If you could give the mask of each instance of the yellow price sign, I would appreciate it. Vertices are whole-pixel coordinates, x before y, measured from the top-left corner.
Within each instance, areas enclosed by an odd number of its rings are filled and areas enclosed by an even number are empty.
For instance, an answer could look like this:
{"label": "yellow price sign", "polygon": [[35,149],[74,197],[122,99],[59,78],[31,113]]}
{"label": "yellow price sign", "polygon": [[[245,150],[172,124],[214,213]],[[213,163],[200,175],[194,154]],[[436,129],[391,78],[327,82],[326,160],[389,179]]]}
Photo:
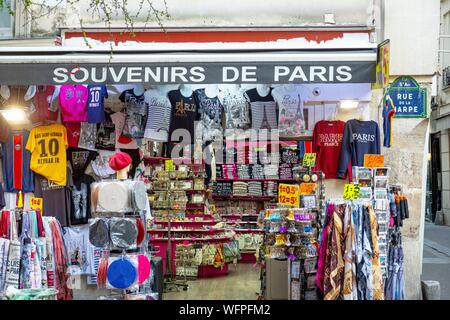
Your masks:
{"label": "yellow price sign", "polygon": [[303,166],[308,167],[314,167],[316,164],[316,153],[305,153],[303,159]]}
{"label": "yellow price sign", "polygon": [[351,200],[359,198],[360,188],[359,184],[345,184],[343,198],[347,200]]}
{"label": "yellow price sign", "polygon": [[170,172],[174,171],[174,161],[172,160],[165,160],[165,170],[166,172]]}
{"label": "yellow price sign", "polygon": [[34,210],[40,210],[41,216],[43,213],[43,198],[31,197],[30,200],[30,208]]}
{"label": "yellow price sign", "polygon": [[286,205],[294,207],[299,207],[299,189],[300,189],[298,185],[283,184],[279,184],[278,197],[278,203],[284,205]]}

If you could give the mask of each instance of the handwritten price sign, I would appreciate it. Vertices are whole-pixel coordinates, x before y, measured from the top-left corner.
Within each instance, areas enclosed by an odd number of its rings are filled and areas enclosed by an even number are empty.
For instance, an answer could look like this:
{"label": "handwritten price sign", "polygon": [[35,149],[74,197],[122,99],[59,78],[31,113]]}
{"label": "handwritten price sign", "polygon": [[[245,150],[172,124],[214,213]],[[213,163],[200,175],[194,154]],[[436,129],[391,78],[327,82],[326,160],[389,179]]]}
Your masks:
{"label": "handwritten price sign", "polygon": [[316,164],[316,153],[305,153],[303,159],[303,166],[308,167],[314,167]]}
{"label": "handwritten price sign", "polygon": [[317,184],[315,183],[301,183],[300,186],[300,195],[309,195],[314,193],[317,187]]}
{"label": "handwritten price sign", "polygon": [[279,184],[278,201],[279,204],[286,205],[294,207],[298,207],[299,205],[299,185]]}
{"label": "handwritten price sign", "polygon": [[359,184],[345,184],[343,198],[347,200],[351,200],[359,198],[360,188]]}
{"label": "handwritten price sign", "polygon": [[34,210],[40,210],[41,216],[43,212],[43,200],[42,198],[32,197],[30,199],[30,208]]}
{"label": "handwritten price sign", "polygon": [[384,167],[384,155],[380,154],[365,154],[364,157],[364,167],[370,168],[383,167]]}

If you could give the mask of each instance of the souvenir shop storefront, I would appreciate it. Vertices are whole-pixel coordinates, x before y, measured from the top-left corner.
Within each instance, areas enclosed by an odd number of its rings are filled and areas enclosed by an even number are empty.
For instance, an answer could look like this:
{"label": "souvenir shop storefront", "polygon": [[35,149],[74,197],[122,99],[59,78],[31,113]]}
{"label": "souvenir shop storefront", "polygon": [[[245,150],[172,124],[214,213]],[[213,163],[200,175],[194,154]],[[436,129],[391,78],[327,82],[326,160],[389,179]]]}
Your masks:
{"label": "souvenir shop storefront", "polygon": [[362,300],[404,298],[403,255],[400,228],[408,215],[408,204],[400,186],[389,178],[390,168],[381,155],[381,145],[389,146],[393,105],[388,101],[380,119],[380,107],[371,105],[371,84],[375,82],[376,47],[317,50],[252,50],[248,48],[212,50],[206,46],[202,51],[153,51],[123,47],[111,55],[108,49],[76,50],[53,48],[25,51],[12,48],[0,50],[0,89],[1,187],[0,290],[2,298],[61,299],[287,299],[296,300],[339,299]]}

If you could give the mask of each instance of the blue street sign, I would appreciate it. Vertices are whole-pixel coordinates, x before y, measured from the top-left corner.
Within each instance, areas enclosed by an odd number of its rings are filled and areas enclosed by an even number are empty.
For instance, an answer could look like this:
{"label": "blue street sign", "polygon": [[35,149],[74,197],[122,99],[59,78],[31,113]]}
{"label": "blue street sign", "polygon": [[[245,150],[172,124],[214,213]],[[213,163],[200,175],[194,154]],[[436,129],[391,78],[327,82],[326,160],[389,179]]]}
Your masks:
{"label": "blue street sign", "polygon": [[[391,98],[394,106],[396,110],[394,118],[427,118],[427,90],[420,87],[418,83],[411,77],[407,76],[403,76],[398,78],[387,88],[385,98],[388,94]],[[386,102],[384,98],[384,106]]]}

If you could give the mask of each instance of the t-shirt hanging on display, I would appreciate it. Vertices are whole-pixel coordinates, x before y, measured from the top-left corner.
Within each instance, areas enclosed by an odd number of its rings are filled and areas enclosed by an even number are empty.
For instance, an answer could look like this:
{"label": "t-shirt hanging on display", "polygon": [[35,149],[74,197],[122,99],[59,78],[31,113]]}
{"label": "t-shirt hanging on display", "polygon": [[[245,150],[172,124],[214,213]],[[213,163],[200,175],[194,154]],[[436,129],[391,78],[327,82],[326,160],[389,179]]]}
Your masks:
{"label": "t-shirt hanging on display", "polygon": [[1,147],[2,171],[5,192],[15,192],[19,191],[26,192],[33,192],[34,189],[33,174],[30,168],[31,154],[25,147],[29,138],[30,134],[28,131],[16,131],[10,133],[6,143]]}
{"label": "t-shirt hanging on display", "polygon": [[116,172],[109,166],[109,159],[114,153],[115,155],[115,151],[99,150],[98,155],[92,163],[92,168],[94,172],[98,177],[103,178],[107,178]]}
{"label": "t-shirt hanging on display", "polygon": [[[63,227],[69,225],[71,208],[71,198],[69,189],[65,186],[56,184],[52,181],[47,179],[41,175],[35,174],[35,196],[43,199],[43,216],[55,216]],[[66,170],[63,171],[67,174]],[[71,175],[68,175],[70,179]]]}
{"label": "t-shirt hanging on display", "polygon": [[324,171],[326,179],[333,179],[337,178],[338,159],[340,154],[345,122],[341,121],[329,121],[323,120],[316,123],[313,134],[313,152],[316,153],[316,170]]}
{"label": "t-shirt hanging on display", "polygon": [[96,146],[95,148],[97,137],[97,125],[93,123],[91,123],[83,122],[82,124],[81,122],[80,133],[80,137],[78,145],[79,148],[82,148],[90,150],[96,150]]}
{"label": "t-shirt hanging on display", "polygon": [[206,93],[205,89],[199,89],[194,92],[196,101],[198,108],[199,118],[200,116],[199,132],[204,142],[205,141],[213,141],[221,137],[222,137],[222,114],[223,108],[218,97],[208,97]]}
{"label": "t-shirt hanging on display", "polygon": [[57,106],[53,104],[53,97],[55,93],[55,86],[36,86],[36,92],[31,102],[30,111],[30,119],[33,124],[43,124],[47,121],[57,122],[58,117],[58,110]]}
{"label": "t-shirt hanging on display", "polygon": [[[197,118],[197,106],[193,94],[188,97],[183,96],[179,90],[174,90],[167,93],[172,106],[172,118],[170,123],[169,136],[169,141],[178,142],[182,140],[187,144],[192,144],[194,141],[194,133],[195,121]],[[184,136],[183,131],[187,134],[189,134],[190,141],[185,141],[185,139],[181,139],[180,136]]]}
{"label": "t-shirt hanging on display", "polygon": [[63,85],[60,89],[59,100],[61,108],[61,114],[63,122],[87,122],[87,112],[88,90],[86,86],[82,85]]}
{"label": "t-shirt hanging on display", "polygon": [[97,137],[96,139],[95,148],[99,150],[108,150],[113,151],[116,147],[116,127],[110,116],[106,114],[105,121],[97,125]]}
{"label": "t-shirt hanging on display", "polygon": [[126,114],[125,123],[123,127],[122,135],[133,138],[142,139],[144,136],[147,119],[147,115],[148,109],[145,100],[144,94],[139,96],[135,95],[133,89],[123,91],[119,98],[121,101],[125,103],[125,110]]}
{"label": "t-shirt hanging on display", "polygon": [[345,178],[347,172],[349,161],[352,166],[364,166],[364,154],[380,154],[380,133],[378,124],[374,121],[361,121],[356,119],[352,119],[347,122],[345,126],[342,143],[338,166],[337,175],[340,178]]}
{"label": "t-shirt hanging on display", "polygon": [[306,97],[306,92],[301,85],[282,85],[272,90],[272,95],[277,103],[279,112],[278,121],[279,136],[284,138],[297,137],[305,134],[305,129],[306,127],[303,110],[303,102]]}
{"label": "t-shirt hanging on display", "polygon": [[169,129],[171,117],[171,104],[167,96],[162,94],[157,90],[149,90],[144,93],[146,104],[147,102],[148,107],[148,117],[145,130],[145,137],[154,141],[158,141],[167,142],[168,140]]}
{"label": "t-shirt hanging on display", "polygon": [[68,144],[69,146],[74,148],[78,147],[80,137],[81,127],[81,123],[79,122],[66,122],[68,123],[64,123],[67,133]]}
{"label": "t-shirt hanging on display", "polygon": [[111,120],[113,121],[115,128],[115,148],[118,149],[134,149],[138,148],[136,141],[132,138],[123,135],[123,129],[125,125],[126,117],[125,113],[121,112],[117,112],[111,115]]}
{"label": "t-shirt hanging on display", "polygon": [[72,225],[81,224],[86,224],[91,217],[90,202],[90,186],[95,180],[91,176],[87,175],[83,175],[73,179],[73,183],[71,195],[72,197],[71,223]]}
{"label": "t-shirt hanging on display", "polygon": [[68,148],[67,152],[67,156],[72,168],[73,174],[74,177],[78,177],[83,175],[90,162],[94,160],[97,156],[98,152],[83,149],[79,148]]}
{"label": "t-shirt hanging on display", "polygon": [[108,96],[107,88],[103,85],[88,85],[88,94],[89,94],[87,106],[87,115],[89,123],[100,123],[105,120],[104,101]]}
{"label": "t-shirt hanging on display", "polygon": [[243,88],[234,86],[226,89],[220,90],[218,96],[223,106],[225,114],[225,135],[233,134],[240,129],[244,130],[249,128],[251,124],[250,115],[250,109],[249,102],[244,98],[245,91]]}
{"label": "t-shirt hanging on display", "polygon": [[90,274],[89,273],[91,269],[89,256],[91,255],[90,249],[91,247],[89,243],[89,226],[78,226],[76,227],[67,227],[63,228],[63,237],[65,246],[67,251],[69,267],[68,272],[72,275]]}
{"label": "t-shirt hanging on display", "polygon": [[277,121],[276,104],[272,96],[272,88],[266,96],[262,97],[255,88],[250,90],[246,91],[245,95],[246,99],[250,102],[251,106],[251,110],[252,128],[256,130],[265,129],[272,130],[278,127]]}
{"label": "t-shirt hanging on display", "polygon": [[68,147],[68,143],[66,129],[62,124],[52,124],[50,125],[40,126],[32,129],[27,143],[26,147],[31,153],[31,158],[30,167],[34,172],[42,175],[48,179],[53,181],[57,184],[65,186],[67,181],[66,166],[66,150]]}

